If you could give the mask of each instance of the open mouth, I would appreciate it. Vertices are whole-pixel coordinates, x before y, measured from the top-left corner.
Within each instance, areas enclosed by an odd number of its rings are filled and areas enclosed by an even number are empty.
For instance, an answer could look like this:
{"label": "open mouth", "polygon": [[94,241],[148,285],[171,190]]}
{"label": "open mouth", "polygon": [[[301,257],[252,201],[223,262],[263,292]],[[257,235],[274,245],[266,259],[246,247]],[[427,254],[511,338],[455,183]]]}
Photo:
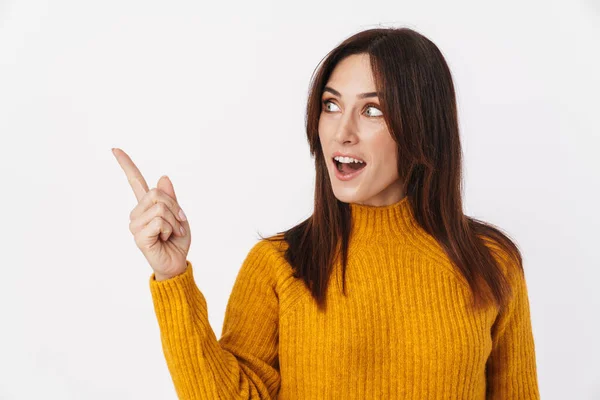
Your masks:
{"label": "open mouth", "polygon": [[333,160],[333,161],[337,169],[340,173],[344,175],[348,175],[353,173],[362,169],[366,166],[366,162],[351,162],[347,163],[343,162],[340,162],[334,159]]}

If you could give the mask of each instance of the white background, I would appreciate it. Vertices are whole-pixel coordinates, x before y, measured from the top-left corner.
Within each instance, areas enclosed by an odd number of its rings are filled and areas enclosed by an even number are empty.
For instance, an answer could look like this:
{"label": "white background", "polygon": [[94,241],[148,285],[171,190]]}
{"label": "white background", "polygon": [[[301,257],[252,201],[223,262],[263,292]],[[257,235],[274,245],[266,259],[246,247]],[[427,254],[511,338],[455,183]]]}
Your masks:
{"label": "white background", "polygon": [[129,214],[137,202],[110,149],[117,146],[129,153],[153,188],[161,174],[169,175],[192,227],[191,261],[195,264],[196,282],[207,298],[211,324],[219,337],[225,308],[239,266],[260,232],[266,235],[287,229],[311,215],[315,169],[304,134],[304,111],[310,75],[327,51],[356,31],[379,26],[408,26],[431,38],[443,52],[455,78],[464,155],[466,213],[500,226],[513,237],[524,253],[542,399],[600,399],[600,294],[599,139],[600,4],[597,0],[473,2],[457,1],[311,1],[293,4],[287,2],[111,1],[0,1],[0,198],[2,213],[0,276],[0,399],[176,399],[164,358],[148,285],[151,270],[128,230]]}

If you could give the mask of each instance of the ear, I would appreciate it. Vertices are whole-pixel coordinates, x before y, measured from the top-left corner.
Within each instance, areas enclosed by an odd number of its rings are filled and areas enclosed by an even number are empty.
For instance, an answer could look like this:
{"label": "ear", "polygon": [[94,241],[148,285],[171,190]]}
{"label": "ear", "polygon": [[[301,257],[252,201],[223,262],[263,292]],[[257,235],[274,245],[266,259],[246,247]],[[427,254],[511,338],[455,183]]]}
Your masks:
{"label": "ear", "polygon": [[177,201],[177,199],[172,182],[170,180],[166,175],[162,175],[157,184],[157,188],[161,190]]}

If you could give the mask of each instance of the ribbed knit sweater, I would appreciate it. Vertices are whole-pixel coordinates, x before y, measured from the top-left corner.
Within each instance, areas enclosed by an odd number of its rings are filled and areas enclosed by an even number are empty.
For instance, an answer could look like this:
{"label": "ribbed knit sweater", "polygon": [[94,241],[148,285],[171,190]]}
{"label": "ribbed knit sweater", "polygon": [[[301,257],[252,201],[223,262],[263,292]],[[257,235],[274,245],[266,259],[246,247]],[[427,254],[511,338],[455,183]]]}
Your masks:
{"label": "ribbed knit sweater", "polygon": [[506,257],[497,256],[514,289],[508,308],[501,310],[494,306],[475,312],[466,307],[471,293],[466,281],[452,265],[441,246],[416,223],[407,196],[397,203],[379,207],[351,203],[352,224],[346,279],[347,298],[342,292],[341,262],[335,266],[328,291],[326,312],[320,312],[303,281],[293,277],[291,267],[283,257],[286,245],[261,239],[250,250],[240,268],[227,304],[220,340],[209,324],[207,302],[194,280],[192,263],[188,260],[183,274],[157,282],[153,273],[150,278],[150,288],[161,335],[162,349],[178,396],[182,399],[408,399],[426,400],[443,399],[539,399],[535,351],[525,275]]}

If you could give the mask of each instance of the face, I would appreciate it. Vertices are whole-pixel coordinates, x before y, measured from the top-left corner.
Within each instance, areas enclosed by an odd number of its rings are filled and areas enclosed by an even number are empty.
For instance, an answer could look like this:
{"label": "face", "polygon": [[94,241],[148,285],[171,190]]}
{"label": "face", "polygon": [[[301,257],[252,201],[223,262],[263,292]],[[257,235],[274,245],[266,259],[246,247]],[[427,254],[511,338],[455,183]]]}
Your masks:
{"label": "face", "polygon": [[[338,63],[331,75],[322,94],[322,105],[318,128],[320,140],[334,194],[341,202],[380,206],[389,205],[401,200],[404,196],[397,169],[396,143],[392,138],[384,121],[369,62],[369,54],[350,55]],[[341,164],[342,172],[338,169],[338,163],[333,158],[339,154],[363,161],[363,163]],[[341,161],[350,161],[345,158]]]}

